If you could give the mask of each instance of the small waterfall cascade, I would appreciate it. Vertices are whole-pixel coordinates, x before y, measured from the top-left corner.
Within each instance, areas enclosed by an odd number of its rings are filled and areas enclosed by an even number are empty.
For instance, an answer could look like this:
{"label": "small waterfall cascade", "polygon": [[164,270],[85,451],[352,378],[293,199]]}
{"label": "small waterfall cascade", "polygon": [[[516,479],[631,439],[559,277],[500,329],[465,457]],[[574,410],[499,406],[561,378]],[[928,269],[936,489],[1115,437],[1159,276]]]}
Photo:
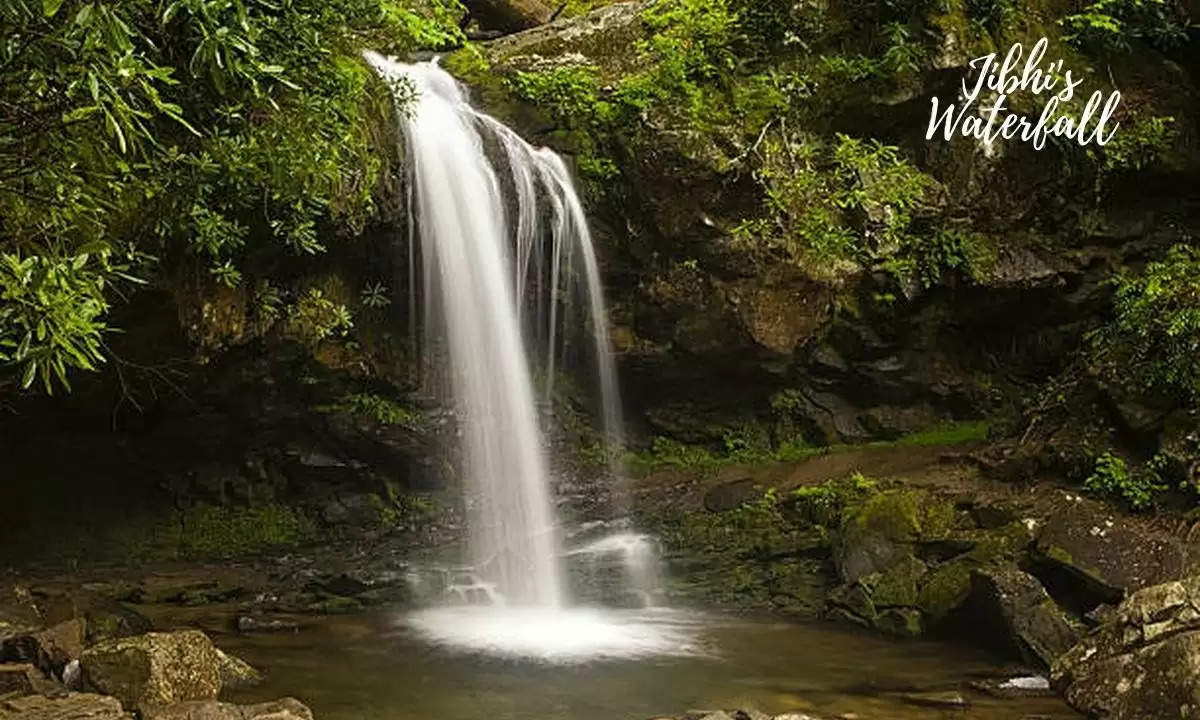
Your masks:
{"label": "small waterfall cascade", "polygon": [[568,553],[577,584],[606,604],[639,607],[653,607],[659,605],[662,588],[659,566],[660,549],[657,540],[652,536],[631,531],[610,533],[572,548]]}
{"label": "small waterfall cascade", "polygon": [[[501,122],[471,107],[463,88],[434,61],[409,64],[368,52],[365,59],[394,90],[405,108],[398,118],[409,168],[411,318],[417,318],[416,305],[423,307],[422,352],[428,364],[445,365],[445,380],[459,417],[468,503],[470,581],[453,581],[448,590],[453,600],[558,609],[568,604],[562,546],[553,505],[543,438],[538,424],[537,391],[552,400],[555,375],[567,355],[569,330],[582,320],[590,332],[608,447],[619,448],[624,444],[621,407],[598,262],[584,211],[563,159],[549,149],[533,147]],[[534,389],[533,370],[544,373],[546,387]],[[613,475],[620,475],[616,451],[609,454]],[[578,305],[587,313],[578,319]]]}

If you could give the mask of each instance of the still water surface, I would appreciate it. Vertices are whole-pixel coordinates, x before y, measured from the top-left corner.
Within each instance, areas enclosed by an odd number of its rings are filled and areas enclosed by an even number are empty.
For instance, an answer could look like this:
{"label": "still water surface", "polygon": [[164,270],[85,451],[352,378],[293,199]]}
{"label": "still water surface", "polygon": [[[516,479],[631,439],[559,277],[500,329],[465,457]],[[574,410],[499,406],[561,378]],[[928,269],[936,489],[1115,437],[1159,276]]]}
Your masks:
{"label": "still water surface", "polygon": [[[321,720],[625,720],[639,720],[701,708],[755,707],[771,713],[795,710],[872,720],[938,720],[949,717],[976,720],[1078,720],[1078,716],[1055,697],[1000,699],[970,690],[969,682],[983,678],[1003,678],[1008,670],[985,652],[927,641],[896,642],[837,626],[664,611],[652,615],[632,611],[617,621],[653,625],[680,638],[679,654],[550,663],[457,650],[428,641],[418,618],[397,613],[328,618],[294,633],[221,637],[217,643],[264,670],[268,680],[262,686],[235,694],[231,699],[242,703],[291,695],[306,701]],[[959,690],[972,703],[967,710],[922,707],[905,694]]]}

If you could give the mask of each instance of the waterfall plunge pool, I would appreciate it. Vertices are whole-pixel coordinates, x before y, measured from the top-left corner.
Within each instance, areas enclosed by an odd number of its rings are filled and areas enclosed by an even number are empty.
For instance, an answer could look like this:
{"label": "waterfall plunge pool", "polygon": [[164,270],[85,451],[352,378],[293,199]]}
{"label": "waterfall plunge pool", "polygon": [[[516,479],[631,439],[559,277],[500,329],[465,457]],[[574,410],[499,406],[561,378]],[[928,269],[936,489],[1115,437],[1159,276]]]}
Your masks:
{"label": "waterfall plunge pool", "polygon": [[[573,620],[547,625],[529,638],[526,625],[504,623],[503,612],[488,619],[465,608],[328,617],[296,633],[217,637],[217,643],[265,671],[266,683],[231,695],[236,702],[262,701],[289,694],[307,702],[321,720],[637,720],[679,714],[694,708],[756,707],[770,713],[800,710],[832,717],[850,714],[863,720],[938,720],[945,717],[978,720],[1062,720],[1079,717],[1055,697],[996,698],[970,690],[971,681],[1002,678],[1021,674],[984,651],[926,641],[894,641],[834,625],[793,623],[771,617],[747,618],[678,611],[580,610]],[[958,691],[972,703],[967,711],[916,705],[911,693]],[[494,644],[506,635],[522,638],[528,652],[495,652]],[[609,650],[586,656],[579,648],[598,639],[588,635],[606,628],[616,635],[599,639]]]}

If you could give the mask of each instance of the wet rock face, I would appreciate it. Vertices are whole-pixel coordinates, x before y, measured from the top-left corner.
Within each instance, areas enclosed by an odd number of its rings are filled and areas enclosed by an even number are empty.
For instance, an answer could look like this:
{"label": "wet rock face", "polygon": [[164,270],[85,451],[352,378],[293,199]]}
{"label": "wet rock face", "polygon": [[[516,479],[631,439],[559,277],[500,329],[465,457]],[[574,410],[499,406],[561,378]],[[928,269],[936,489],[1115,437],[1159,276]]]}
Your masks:
{"label": "wet rock face", "polygon": [[1054,663],[1051,673],[1052,683],[1076,709],[1090,716],[1125,720],[1200,719],[1200,576],[1185,580],[1148,587],[1133,593],[1120,605],[1112,619],[1102,625]]}
{"label": "wet rock face", "polygon": [[86,650],[81,659],[85,683],[90,687],[117,698],[127,707],[140,709],[182,701],[215,699],[221,688],[221,664],[218,652],[204,633],[197,631],[179,631],[170,633],[153,633],[102,643]]}

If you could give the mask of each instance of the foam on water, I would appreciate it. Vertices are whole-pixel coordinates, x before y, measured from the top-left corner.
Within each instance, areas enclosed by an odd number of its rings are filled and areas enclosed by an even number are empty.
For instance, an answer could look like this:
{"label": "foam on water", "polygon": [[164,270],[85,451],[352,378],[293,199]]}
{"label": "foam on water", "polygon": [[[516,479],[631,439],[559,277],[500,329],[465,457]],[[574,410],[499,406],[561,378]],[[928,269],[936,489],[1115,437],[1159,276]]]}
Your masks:
{"label": "foam on water", "polygon": [[652,656],[694,656],[704,654],[695,639],[700,620],[699,616],[672,610],[629,611],[587,608],[557,609],[510,607],[461,606],[434,608],[418,611],[406,617],[405,624],[424,640],[433,644],[468,652],[555,663],[572,663],[597,659],[629,659]]}

